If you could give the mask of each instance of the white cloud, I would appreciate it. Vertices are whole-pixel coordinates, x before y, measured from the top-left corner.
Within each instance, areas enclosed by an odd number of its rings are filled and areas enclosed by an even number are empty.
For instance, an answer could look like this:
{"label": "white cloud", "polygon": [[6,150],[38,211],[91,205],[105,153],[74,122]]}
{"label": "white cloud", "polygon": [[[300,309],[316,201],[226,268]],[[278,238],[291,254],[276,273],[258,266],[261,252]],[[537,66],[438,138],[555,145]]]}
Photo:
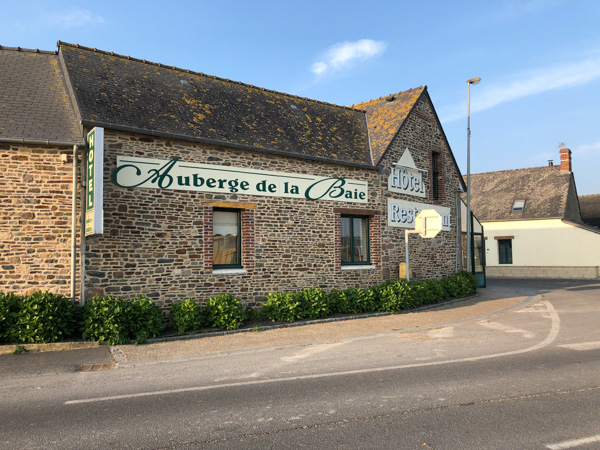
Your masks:
{"label": "white cloud", "polygon": [[89,26],[90,24],[106,23],[104,19],[101,16],[93,14],[89,10],[81,9],[71,9],[73,10],[64,11],[50,14],[45,17],[44,20],[48,25],[63,28],[69,28]]}
{"label": "white cloud", "polygon": [[[471,98],[471,112],[478,112],[486,110],[507,102],[534,95],[555,90],[584,85],[600,78],[600,58],[593,58],[575,62],[566,62],[558,66],[538,69],[520,74],[509,75],[510,82],[486,86],[484,79],[479,86],[472,88],[477,90],[477,94]],[[466,106],[462,104],[453,106],[446,114],[443,121],[449,122],[466,117]]]}
{"label": "white cloud", "polygon": [[363,39],[355,42],[345,42],[333,45],[327,50],[319,61],[313,64],[311,69],[314,74],[318,76],[322,76],[331,73],[350,67],[356,63],[380,56],[386,49],[388,43],[367,39]]}
{"label": "white cloud", "polygon": [[496,20],[503,21],[513,21],[527,16],[536,14],[546,9],[550,8],[563,2],[563,0],[521,0],[514,2],[508,2],[502,3],[500,10],[495,15]]}
{"label": "white cloud", "polygon": [[595,154],[600,155],[600,141],[597,142],[589,144],[583,144],[579,146],[575,149],[576,152],[585,155],[591,155]]}

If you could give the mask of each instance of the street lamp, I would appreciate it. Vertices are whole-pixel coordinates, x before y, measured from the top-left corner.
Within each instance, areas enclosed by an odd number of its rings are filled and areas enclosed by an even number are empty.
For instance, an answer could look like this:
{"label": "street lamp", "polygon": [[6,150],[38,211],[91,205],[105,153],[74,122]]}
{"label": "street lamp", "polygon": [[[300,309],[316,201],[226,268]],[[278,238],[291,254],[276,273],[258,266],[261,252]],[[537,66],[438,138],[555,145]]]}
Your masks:
{"label": "street lamp", "polygon": [[480,76],[467,80],[468,90],[468,106],[467,129],[467,259],[467,271],[472,273],[471,256],[472,251],[471,247],[472,237],[471,239],[472,231],[471,211],[470,200],[470,138],[471,134],[470,125],[470,86],[480,83],[481,79]]}

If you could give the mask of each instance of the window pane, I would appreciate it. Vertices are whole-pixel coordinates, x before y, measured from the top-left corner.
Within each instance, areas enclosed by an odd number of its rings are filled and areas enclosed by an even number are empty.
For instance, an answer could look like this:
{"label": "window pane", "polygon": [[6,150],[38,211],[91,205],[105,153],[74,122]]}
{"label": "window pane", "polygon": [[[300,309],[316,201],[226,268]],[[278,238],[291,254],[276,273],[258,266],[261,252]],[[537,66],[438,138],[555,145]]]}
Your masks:
{"label": "window pane", "polygon": [[352,239],[351,234],[351,219],[347,217],[341,217],[341,258],[342,262],[352,262],[351,253],[351,243]]}
{"label": "window pane", "polygon": [[483,273],[483,254],[485,246],[481,235],[474,235],[474,268],[476,273]]}
{"label": "window pane", "polygon": [[367,262],[369,258],[368,257],[368,226],[366,222],[366,218],[353,218],[353,236],[354,258],[353,262]]}
{"label": "window pane", "polygon": [[214,211],[213,218],[213,265],[235,265],[239,264],[238,246],[239,232],[239,213],[236,211]]}
{"label": "window pane", "polygon": [[499,257],[499,264],[512,264],[512,240],[508,239],[502,239],[498,241]]}

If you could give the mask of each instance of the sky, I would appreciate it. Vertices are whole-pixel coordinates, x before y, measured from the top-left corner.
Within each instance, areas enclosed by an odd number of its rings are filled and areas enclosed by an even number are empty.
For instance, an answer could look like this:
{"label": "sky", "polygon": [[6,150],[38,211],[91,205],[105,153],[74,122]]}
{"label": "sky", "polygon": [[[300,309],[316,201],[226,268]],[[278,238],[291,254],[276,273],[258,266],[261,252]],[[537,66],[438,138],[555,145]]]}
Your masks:
{"label": "sky", "polygon": [[462,174],[467,174],[467,79],[481,76],[481,84],[471,86],[470,98],[471,150],[471,174],[548,165],[548,159],[560,164],[559,149],[563,146],[571,149],[578,195],[600,194],[600,0],[488,0],[484,1],[424,0],[369,1],[257,0],[139,1],[135,0],[69,1],[0,0],[0,45],[56,51],[58,40],[196,71],[291,94],[345,106],[426,85]]}

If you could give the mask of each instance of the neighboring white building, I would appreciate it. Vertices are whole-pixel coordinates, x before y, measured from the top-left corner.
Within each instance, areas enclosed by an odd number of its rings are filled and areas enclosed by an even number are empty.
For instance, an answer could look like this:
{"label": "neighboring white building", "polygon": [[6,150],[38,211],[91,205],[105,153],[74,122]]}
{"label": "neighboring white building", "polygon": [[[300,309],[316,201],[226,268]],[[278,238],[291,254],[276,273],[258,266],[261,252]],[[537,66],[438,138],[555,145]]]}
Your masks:
{"label": "neighboring white building", "polygon": [[485,229],[486,275],[491,278],[560,278],[593,279],[600,278],[600,229],[583,223],[571,163],[571,150],[560,149],[561,165],[503,171],[471,175],[471,208]]}

